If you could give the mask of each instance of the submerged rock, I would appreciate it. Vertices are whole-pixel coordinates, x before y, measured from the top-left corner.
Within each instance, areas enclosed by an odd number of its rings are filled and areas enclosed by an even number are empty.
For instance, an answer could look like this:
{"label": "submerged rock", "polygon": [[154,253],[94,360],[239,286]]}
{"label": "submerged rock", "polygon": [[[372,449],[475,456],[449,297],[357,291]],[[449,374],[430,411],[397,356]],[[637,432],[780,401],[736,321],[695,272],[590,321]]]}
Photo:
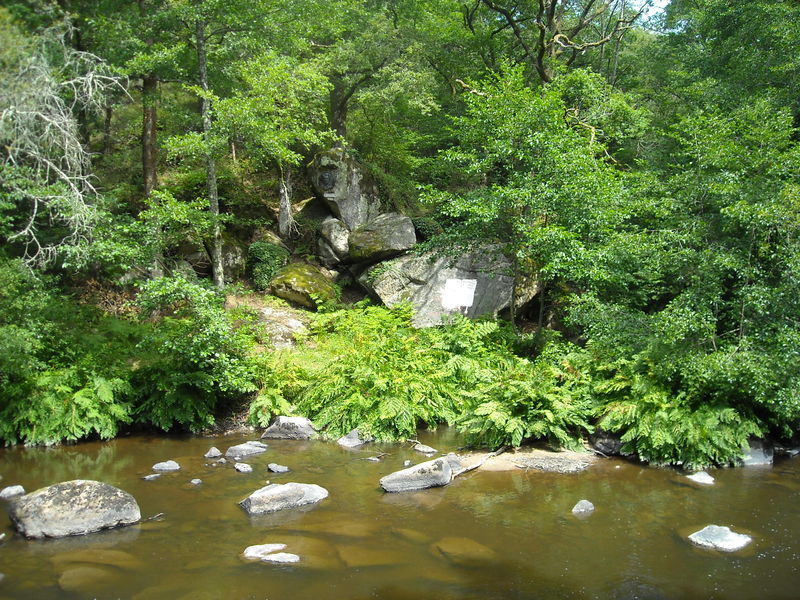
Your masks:
{"label": "submerged rock", "polygon": [[169,461],[160,462],[153,465],[152,469],[156,471],[176,471],[181,469],[180,465],[176,461],[172,460],[167,460]]}
{"label": "submerged rock", "polygon": [[595,506],[589,501],[585,499],[582,499],[573,507],[571,512],[576,515],[585,515],[590,513],[595,510]]}
{"label": "submerged rock", "polygon": [[733,552],[741,549],[748,545],[753,539],[749,536],[733,532],[730,528],[724,526],[710,525],[688,536],[691,542],[701,547],[714,549],[726,552]]}
{"label": "submerged rock", "polygon": [[205,458],[209,458],[210,459],[214,458],[218,458],[222,456],[222,452],[217,448],[215,447],[211,447],[204,455]]}
{"label": "submerged rock", "polygon": [[[260,442],[249,441],[231,447],[226,450],[225,456],[231,458],[240,458],[260,454],[267,450],[267,445]],[[223,462],[223,458],[218,462]]]}
{"label": "submerged rock", "polygon": [[96,566],[83,565],[73,567],[64,571],[59,578],[58,582],[60,588],[66,592],[71,592],[94,597],[98,589],[106,591],[112,588],[116,583],[118,576],[112,569]]}
{"label": "submerged rock", "polygon": [[462,566],[470,566],[475,564],[494,560],[497,554],[491,549],[471,539],[464,537],[445,537],[431,545],[430,549],[433,554],[439,556],[446,558],[451,563]]}
{"label": "submerged rock", "polygon": [[363,439],[360,437],[360,433],[358,429],[354,429],[344,436],[340,437],[337,441],[338,444],[344,447],[349,448],[354,448],[364,444],[372,440],[369,439]]}
{"label": "submerged rock", "polygon": [[452,478],[452,469],[449,462],[444,457],[416,465],[387,475],[380,480],[381,487],[387,492],[397,492],[412,491],[441,486],[449,484]]}
{"label": "submerged rock", "polygon": [[704,471],[701,471],[687,476],[687,478],[699,484],[708,485],[713,485],[715,481],[714,478]]}
{"label": "submerged rock", "polygon": [[316,431],[310,420],[304,417],[299,417],[277,416],[273,422],[264,432],[261,437],[263,439],[280,439],[303,440],[309,439],[315,435]]}
{"label": "submerged rock", "polygon": [[240,506],[250,515],[259,515],[316,503],[328,497],[328,491],[323,487],[313,484],[292,483],[282,484],[271,484],[261,488],[240,502]]}
{"label": "submerged rock", "polygon": [[19,485],[14,485],[3,488],[0,492],[0,499],[10,499],[15,497],[20,496],[25,494],[25,490],[23,486]]}
{"label": "submerged rock", "polygon": [[108,484],[89,480],[74,480],[49,486],[19,498],[12,503],[9,515],[12,523],[19,532],[29,538],[60,537],[85,534],[110,528],[134,524],[140,521],[141,515],[139,507],[132,495]]}

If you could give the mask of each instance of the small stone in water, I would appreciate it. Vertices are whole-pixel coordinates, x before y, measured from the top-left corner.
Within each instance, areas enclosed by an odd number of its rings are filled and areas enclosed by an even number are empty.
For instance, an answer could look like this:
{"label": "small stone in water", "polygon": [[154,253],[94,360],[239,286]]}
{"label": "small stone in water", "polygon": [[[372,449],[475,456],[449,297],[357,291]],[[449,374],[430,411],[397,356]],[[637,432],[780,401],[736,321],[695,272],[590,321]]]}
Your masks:
{"label": "small stone in water", "polygon": [[219,464],[226,464],[227,462],[226,458],[222,457],[224,458],[220,458],[217,462]]}
{"label": "small stone in water", "polygon": [[366,458],[366,460],[373,462],[380,462],[380,458],[376,456],[374,456]]}
{"label": "small stone in water", "polygon": [[275,463],[268,463],[268,471],[275,473],[287,473],[290,469],[286,466]]}
{"label": "small stone in water", "polygon": [[413,447],[413,449],[421,453],[426,454],[433,454],[439,451],[426,445],[420,443],[416,443]]}
{"label": "small stone in water", "polygon": [[222,456],[222,452],[217,448],[215,447],[211,447],[204,455],[205,458],[217,458],[221,456]]}
{"label": "small stone in water", "polygon": [[588,500],[582,499],[573,507],[572,512],[573,514],[580,515],[587,514],[593,512],[595,509],[594,505]]}
{"label": "small stone in water", "polygon": [[412,465],[412,461],[410,460],[406,460],[403,462],[403,466],[406,467],[408,467]]}
{"label": "small stone in water", "polygon": [[709,525],[703,529],[688,536],[693,543],[701,547],[715,549],[727,552],[733,552],[742,549],[752,541],[751,537],[746,535],[733,532],[730,528],[716,525]]}
{"label": "small stone in water", "polygon": [[267,562],[282,563],[280,564],[291,563],[295,563],[300,561],[300,557],[295,554],[283,552],[279,552],[277,553],[269,554],[261,559],[262,561]]}
{"label": "small stone in water", "polygon": [[235,470],[239,472],[246,473],[251,473],[253,469],[251,465],[244,463],[236,463],[234,466]]}
{"label": "small stone in water", "polygon": [[193,479],[189,482],[193,485],[198,485],[202,484],[202,480],[198,478],[194,478],[196,479]]}
{"label": "small stone in water", "polygon": [[142,479],[146,481],[151,481],[156,479],[160,477],[162,475],[159,473],[154,473],[156,474],[151,474],[143,477]]}
{"label": "small stone in water", "polygon": [[278,543],[280,544],[266,544],[249,546],[244,551],[242,555],[245,559],[256,560],[261,560],[268,555],[285,549],[287,545]]}
{"label": "small stone in water", "polygon": [[19,485],[15,485],[6,487],[0,491],[0,499],[7,499],[25,494],[24,486]]}
{"label": "small stone in water", "polygon": [[152,469],[156,471],[175,471],[180,470],[180,466],[175,460],[169,460],[164,462],[160,462],[153,465]]}
{"label": "small stone in water", "polygon": [[697,483],[707,485],[711,485],[715,482],[714,478],[704,471],[700,471],[691,475],[688,475],[687,478]]}

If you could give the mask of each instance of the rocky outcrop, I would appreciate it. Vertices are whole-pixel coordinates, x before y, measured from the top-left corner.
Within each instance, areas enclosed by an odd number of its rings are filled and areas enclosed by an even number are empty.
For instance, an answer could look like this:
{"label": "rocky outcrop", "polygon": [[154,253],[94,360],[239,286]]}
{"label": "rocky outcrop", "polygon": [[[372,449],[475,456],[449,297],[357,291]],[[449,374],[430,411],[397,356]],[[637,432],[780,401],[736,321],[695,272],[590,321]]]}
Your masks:
{"label": "rocky outcrop", "polygon": [[399,492],[412,491],[447,485],[452,479],[453,472],[449,462],[445,457],[429,461],[389,474],[380,480],[381,487],[387,492]]}
{"label": "rocky outcrop", "polygon": [[323,487],[313,484],[292,483],[282,484],[271,484],[261,488],[240,502],[240,506],[250,515],[260,515],[317,503],[324,499],[328,496],[328,491]]}
{"label": "rocky outcrop", "polygon": [[350,231],[346,225],[340,220],[333,217],[329,217],[322,222],[319,229],[320,239],[318,240],[320,257],[326,265],[331,265],[346,261],[349,257],[349,241]]}
{"label": "rocky outcrop", "polygon": [[601,429],[597,429],[589,437],[589,443],[594,450],[605,456],[616,456],[621,454],[623,444],[619,436],[613,433]]}
{"label": "rocky outcrop", "polygon": [[12,523],[19,532],[28,538],[61,537],[86,534],[110,528],[134,524],[140,521],[141,517],[139,506],[131,494],[105,483],[88,480],[75,480],[48,486],[16,499],[12,502],[9,514]]}
{"label": "rocky outcrop", "polygon": [[415,229],[411,219],[398,213],[384,213],[353,230],[349,237],[349,255],[351,260],[355,262],[376,262],[393,257],[412,248],[416,243]]}
{"label": "rocky outcrop", "polygon": [[317,193],[326,203],[333,214],[351,230],[366,222],[378,214],[379,203],[376,188],[366,180],[357,162],[342,149],[335,148],[318,155],[311,168],[312,182]]}
{"label": "rocky outcrop", "polygon": [[710,525],[688,536],[690,541],[696,545],[706,548],[718,550],[726,552],[733,552],[742,549],[752,541],[751,537],[746,535],[733,532],[730,528],[716,525]]}
{"label": "rocky outcrop", "polygon": [[[487,314],[493,315],[509,306],[511,301],[513,284],[510,262],[499,254],[476,250],[454,258],[426,254],[418,255],[406,255],[388,262],[381,263],[365,271],[357,280],[370,293],[389,307],[405,301],[411,302],[415,308],[414,324],[420,328],[439,324],[446,315],[460,313],[472,318]],[[526,295],[532,297],[536,290],[531,288]]]}
{"label": "rocky outcrop", "polygon": [[276,274],[271,283],[271,291],[276,296],[312,309],[317,307],[318,302],[333,302],[336,298],[336,291],[332,283],[319,268],[307,263],[297,262],[288,265],[280,269]]}
{"label": "rocky outcrop", "polygon": [[273,422],[264,432],[261,437],[263,439],[279,439],[302,440],[307,440],[315,436],[316,431],[310,420],[304,417],[297,417],[277,416]]}

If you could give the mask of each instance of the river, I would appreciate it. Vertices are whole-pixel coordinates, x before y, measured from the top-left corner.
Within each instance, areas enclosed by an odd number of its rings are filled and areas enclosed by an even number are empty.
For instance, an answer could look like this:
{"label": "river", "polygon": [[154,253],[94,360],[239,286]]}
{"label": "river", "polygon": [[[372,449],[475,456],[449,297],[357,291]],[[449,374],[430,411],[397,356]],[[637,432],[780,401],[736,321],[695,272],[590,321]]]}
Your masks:
{"label": "river", "polygon": [[[619,459],[601,460],[582,473],[560,474],[529,471],[467,473],[446,487],[411,493],[385,494],[378,485],[380,477],[402,467],[405,460],[421,461],[425,458],[407,447],[371,445],[352,452],[333,443],[270,440],[266,453],[246,459],[255,469],[248,475],[202,457],[212,445],[224,450],[257,435],[232,434],[213,437],[136,437],[52,448],[12,448],[0,450],[0,487],[21,483],[28,491],[70,479],[97,479],[133,493],[145,518],[162,513],[163,517],[130,528],[60,540],[28,541],[15,534],[4,511],[0,517],[0,574],[0,599],[71,599],[75,598],[325,600],[329,599],[444,600],[469,599],[769,599],[800,598],[800,458],[780,460],[773,466],[712,470],[714,486],[697,486],[676,470],[651,468]],[[331,496],[314,507],[250,519],[236,503],[268,481],[316,483],[328,489]],[[754,542],[740,553],[728,554],[695,548],[685,536],[713,522],[753,536]],[[302,557],[299,565],[279,565],[244,561],[240,556],[246,546],[280,542]],[[447,428],[436,432],[421,432],[420,441],[445,451],[455,450],[462,441]],[[183,468],[152,481],[143,480],[155,462],[176,459]],[[587,517],[575,517],[570,510],[582,498],[589,499],[597,509]],[[265,468],[270,461],[290,466],[290,473],[274,475]],[[363,459],[385,451],[380,463]]]}

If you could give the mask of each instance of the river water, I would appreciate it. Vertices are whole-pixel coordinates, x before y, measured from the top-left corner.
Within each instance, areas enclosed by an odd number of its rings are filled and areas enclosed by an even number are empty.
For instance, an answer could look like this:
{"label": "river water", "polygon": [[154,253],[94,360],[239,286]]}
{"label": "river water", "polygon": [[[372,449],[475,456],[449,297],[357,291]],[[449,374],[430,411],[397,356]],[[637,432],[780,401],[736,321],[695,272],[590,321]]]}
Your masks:
{"label": "river water", "polygon": [[[412,493],[384,494],[378,485],[379,477],[401,468],[404,460],[426,460],[406,447],[372,446],[353,452],[325,442],[270,441],[266,453],[245,460],[255,468],[251,474],[236,473],[231,464],[216,466],[202,455],[213,445],[222,449],[257,436],[239,434],[213,437],[134,437],[55,448],[15,448],[0,450],[0,487],[20,483],[29,491],[60,481],[95,478],[133,493],[146,517],[163,513],[163,518],[125,529],[60,540],[27,541],[14,533],[4,510],[0,516],[0,574],[0,599],[69,599],[73,598],[326,600],[331,599],[443,600],[468,599],[797,599],[800,595],[800,458],[778,461],[773,467],[711,470],[717,483],[701,488],[676,470],[650,468],[617,459],[602,460],[580,474],[557,474],[532,471],[466,473],[447,487]],[[328,489],[331,496],[311,509],[286,511],[256,519],[249,518],[236,503],[267,482],[317,483]],[[755,542],[739,553],[725,554],[692,547],[685,536],[713,522],[753,536]],[[303,559],[292,567],[242,561],[240,554],[249,545],[281,542]],[[446,451],[455,450],[461,441],[447,430],[421,434],[420,441]],[[155,462],[176,459],[183,468],[152,481],[143,481]],[[586,518],[572,516],[571,507],[583,497],[593,502],[597,510]],[[276,475],[266,472],[270,461],[289,466],[291,473]],[[379,462],[363,460],[380,452],[389,453]]]}

